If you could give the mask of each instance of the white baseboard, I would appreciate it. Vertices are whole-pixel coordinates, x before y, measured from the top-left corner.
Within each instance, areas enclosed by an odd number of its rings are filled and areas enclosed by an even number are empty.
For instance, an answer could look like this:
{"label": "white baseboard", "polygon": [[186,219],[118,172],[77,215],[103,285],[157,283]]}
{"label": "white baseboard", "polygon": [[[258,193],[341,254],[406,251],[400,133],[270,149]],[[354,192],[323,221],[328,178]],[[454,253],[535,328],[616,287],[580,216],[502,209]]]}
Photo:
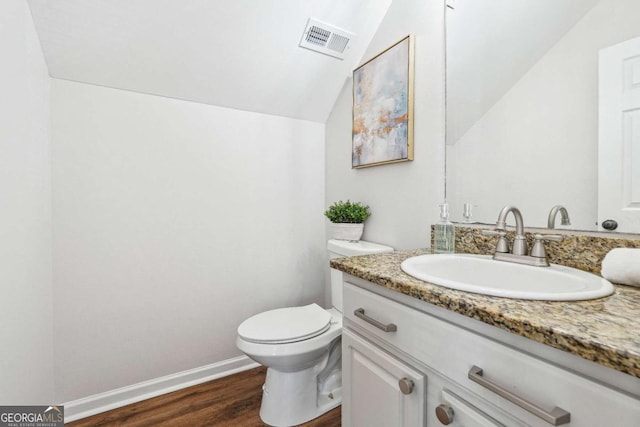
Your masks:
{"label": "white baseboard", "polygon": [[206,382],[215,379],[260,366],[246,356],[240,356],[235,358],[150,380],[64,403],[65,423],[71,422],[80,419],[164,394]]}

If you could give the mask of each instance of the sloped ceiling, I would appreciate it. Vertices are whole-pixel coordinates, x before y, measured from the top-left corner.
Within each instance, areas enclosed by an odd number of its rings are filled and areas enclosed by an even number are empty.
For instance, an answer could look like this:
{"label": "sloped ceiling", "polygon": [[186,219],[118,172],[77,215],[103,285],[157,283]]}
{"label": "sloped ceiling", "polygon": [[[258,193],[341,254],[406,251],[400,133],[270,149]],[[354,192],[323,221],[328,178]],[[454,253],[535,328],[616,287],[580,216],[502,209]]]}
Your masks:
{"label": "sloped ceiling", "polygon": [[[344,83],[358,64],[392,0],[67,0],[28,0],[51,77],[226,107],[319,122],[325,122]],[[344,61],[298,47],[307,21],[311,17],[357,34]]]}
{"label": "sloped ceiling", "polygon": [[454,144],[506,93],[519,81],[532,66],[580,20],[600,0],[455,0],[447,12],[447,144]]}

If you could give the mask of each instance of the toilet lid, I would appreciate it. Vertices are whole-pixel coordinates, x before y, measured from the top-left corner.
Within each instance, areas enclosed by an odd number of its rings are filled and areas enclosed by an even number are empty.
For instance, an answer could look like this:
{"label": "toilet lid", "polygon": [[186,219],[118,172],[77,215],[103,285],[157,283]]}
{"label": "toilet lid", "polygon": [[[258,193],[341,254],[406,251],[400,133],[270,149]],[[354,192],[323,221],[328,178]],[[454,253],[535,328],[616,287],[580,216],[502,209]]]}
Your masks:
{"label": "toilet lid", "polygon": [[305,340],[325,332],[330,326],[331,317],[330,313],[314,303],[306,306],[276,309],[257,314],[244,321],[238,328],[238,335],[244,340],[257,343],[280,344]]}

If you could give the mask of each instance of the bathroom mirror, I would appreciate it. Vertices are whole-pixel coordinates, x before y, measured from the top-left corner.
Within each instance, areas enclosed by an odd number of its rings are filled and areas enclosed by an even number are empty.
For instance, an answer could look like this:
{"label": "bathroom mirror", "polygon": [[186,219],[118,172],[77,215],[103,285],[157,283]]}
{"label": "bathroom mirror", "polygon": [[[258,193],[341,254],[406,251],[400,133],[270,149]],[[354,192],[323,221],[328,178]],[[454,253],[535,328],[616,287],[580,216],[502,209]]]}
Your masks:
{"label": "bathroom mirror", "polygon": [[[640,2],[636,0],[448,0],[446,21],[447,81],[446,193],[453,221],[495,223],[500,209],[508,203],[517,206],[523,213],[525,226],[546,227],[551,209],[558,204],[564,206],[569,214],[572,225],[561,225],[561,215],[557,214],[556,229],[603,230],[602,221],[609,219],[598,214],[599,107],[604,89],[599,79],[599,55],[602,50],[640,36]],[[640,201],[640,130],[632,135],[630,145],[636,151],[630,158],[636,165],[629,182],[635,182],[633,200]],[[631,68],[631,83],[640,87],[640,59],[638,65]],[[472,217],[463,218],[464,204],[472,207]],[[628,225],[616,231],[640,233],[640,226],[629,229]],[[640,129],[640,114],[632,127]],[[599,190],[613,195],[623,190]],[[640,218],[640,203],[634,213]]]}

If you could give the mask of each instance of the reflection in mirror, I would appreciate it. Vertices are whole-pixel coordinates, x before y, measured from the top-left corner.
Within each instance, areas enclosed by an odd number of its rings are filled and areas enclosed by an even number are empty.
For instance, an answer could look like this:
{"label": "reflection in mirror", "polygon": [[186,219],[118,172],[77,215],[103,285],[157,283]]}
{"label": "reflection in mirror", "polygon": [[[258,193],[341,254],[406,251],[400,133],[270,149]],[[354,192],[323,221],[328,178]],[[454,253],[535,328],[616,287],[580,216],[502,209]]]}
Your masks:
{"label": "reflection in mirror", "polygon": [[[501,208],[506,205],[515,205],[522,211],[526,227],[547,227],[552,209],[558,205],[564,206],[570,217],[570,226],[557,219],[555,229],[603,230],[601,224],[606,220],[616,220],[619,232],[640,232],[640,105],[610,113],[601,105],[604,91],[613,86],[625,84],[640,91],[640,60],[621,58],[616,66],[629,72],[622,82],[602,83],[599,79],[599,54],[640,35],[640,0],[456,0],[452,8],[447,8],[447,160],[446,193],[454,221],[494,223]],[[599,141],[610,138],[599,123],[603,115],[618,114],[613,122],[620,124],[616,138],[617,149],[608,150],[615,166],[600,167],[605,183],[598,183]],[[598,211],[598,185],[602,194],[622,194],[620,202],[604,202],[613,212]],[[615,185],[609,182],[612,175],[621,177]],[[465,205],[473,207],[470,219],[469,213]]]}

